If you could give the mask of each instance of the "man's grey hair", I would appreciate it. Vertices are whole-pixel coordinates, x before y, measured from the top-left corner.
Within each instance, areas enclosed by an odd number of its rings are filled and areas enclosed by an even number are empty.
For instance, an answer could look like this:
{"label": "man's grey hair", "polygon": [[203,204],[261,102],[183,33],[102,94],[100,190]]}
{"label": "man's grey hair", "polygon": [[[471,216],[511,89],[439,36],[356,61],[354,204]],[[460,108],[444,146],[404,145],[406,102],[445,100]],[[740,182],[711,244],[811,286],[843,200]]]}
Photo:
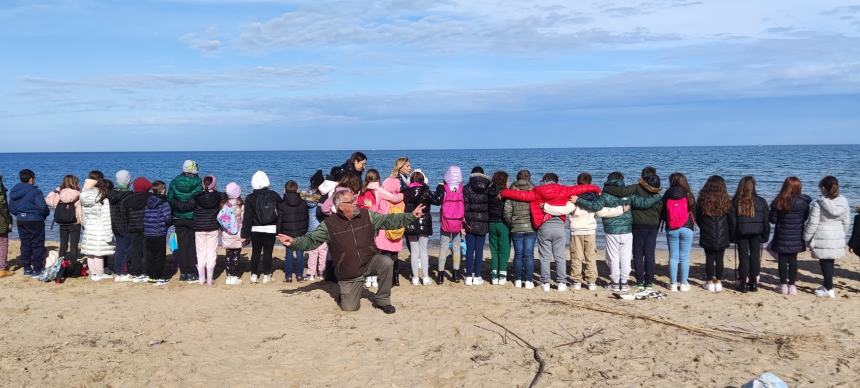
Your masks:
{"label": "man's grey hair", "polygon": [[344,201],[347,195],[354,195],[348,190],[343,190],[335,193],[334,196],[333,201],[335,208],[338,208],[340,204]]}

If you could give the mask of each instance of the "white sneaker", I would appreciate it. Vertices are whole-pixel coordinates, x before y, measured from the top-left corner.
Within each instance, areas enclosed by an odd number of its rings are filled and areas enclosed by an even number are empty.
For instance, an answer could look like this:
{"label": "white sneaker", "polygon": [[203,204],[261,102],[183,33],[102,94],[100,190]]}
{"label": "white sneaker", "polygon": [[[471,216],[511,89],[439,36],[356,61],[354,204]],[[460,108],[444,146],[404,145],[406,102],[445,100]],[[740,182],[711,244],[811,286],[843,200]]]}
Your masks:
{"label": "white sneaker", "polygon": [[588,285],[588,289],[589,291],[593,291],[597,290],[597,286],[596,283],[589,283]]}
{"label": "white sneaker", "polygon": [[557,288],[558,292],[566,292],[568,288],[566,284],[564,283],[560,283]]}
{"label": "white sneaker", "polygon": [[417,277],[413,277],[411,281],[411,282],[413,286],[417,286],[420,285],[419,278]]}
{"label": "white sneaker", "polygon": [[550,290],[550,284],[548,283],[543,283],[542,286],[543,291],[545,292],[549,292]]}
{"label": "white sneaker", "polygon": [[309,275],[311,274],[307,275],[306,280],[311,281],[315,281],[314,275]]}
{"label": "white sneaker", "polygon": [[818,297],[824,297],[835,298],[835,290],[826,290],[823,286],[818,288],[815,291],[815,295]]}
{"label": "white sneaker", "polygon": [[265,284],[271,282],[271,275],[270,275],[266,274],[268,275],[263,275],[262,279],[262,283]]}
{"label": "white sneaker", "polygon": [[671,292],[678,292],[679,290],[679,285],[675,283],[673,284],[671,284],[670,289]]}
{"label": "white sneaker", "polygon": [[113,275],[109,274],[101,274],[100,277],[103,281],[105,279],[109,279],[113,278]]}
{"label": "white sneaker", "polygon": [[378,278],[374,277],[374,279],[372,283],[371,282],[371,287],[374,288],[378,289],[379,287],[379,285],[376,279]]}
{"label": "white sneaker", "polygon": [[708,282],[703,285],[703,288],[710,292],[716,292],[715,289],[715,284],[710,282]]}
{"label": "white sneaker", "polygon": [[135,283],[145,283],[149,281],[149,279],[147,276],[143,275],[140,276],[134,277],[133,276],[132,282]]}
{"label": "white sneaker", "polygon": [[96,282],[97,282],[103,279],[102,278],[100,275],[94,274],[89,277],[91,281]]}
{"label": "white sneaker", "polygon": [[482,278],[480,277],[474,277],[473,280],[473,285],[476,286],[480,286],[484,284],[484,282]]}
{"label": "white sneaker", "polygon": [[498,280],[498,284],[503,286],[506,285],[507,281],[507,272],[505,271],[500,271],[499,274]]}
{"label": "white sneaker", "polygon": [[504,286],[506,285],[507,281],[507,279],[505,278],[500,278],[499,281],[499,285]]}
{"label": "white sneaker", "polygon": [[258,275],[254,274],[252,274],[250,278],[250,282],[254,284],[257,284],[258,282]]}
{"label": "white sneaker", "polygon": [[722,284],[718,282],[714,284],[714,292],[721,292],[723,287],[722,288]]}
{"label": "white sneaker", "polygon": [[689,292],[691,288],[692,287],[688,284],[681,284],[680,287],[680,291],[683,292]]}
{"label": "white sneaker", "polygon": [[423,279],[423,285],[425,286],[433,284],[431,283],[433,282],[431,277],[427,276],[426,275]]}
{"label": "white sneaker", "polygon": [[575,291],[581,290],[582,285],[580,284],[582,283],[573,283],[571,288]]}
{"label": "white sneaker", "polygon": [[499,284],[499,279],[492,279],[491,284],[494,285],[499,285],[500,283]]}
{"label": "white sneaker", "polygon": [[472,286],[473,284],[473,277],[469,276],[468,275],[465,279],[465,285],[468,286]]}
{"label": "white sneaker", "polygon": [[530,290],[534,288],[534,283],[531,281],[526,281],[524,287],[525,289],[529,289]]}
{"label": "white sneaker", "polygon": [[367,277],[365,283],[365,288],[371,288],[372,282],[372,277]]}
{"label": "white sneaker", "polygon": [[522,281],[518,280],[517,279],[514,283],[515,288],[522,288]]}

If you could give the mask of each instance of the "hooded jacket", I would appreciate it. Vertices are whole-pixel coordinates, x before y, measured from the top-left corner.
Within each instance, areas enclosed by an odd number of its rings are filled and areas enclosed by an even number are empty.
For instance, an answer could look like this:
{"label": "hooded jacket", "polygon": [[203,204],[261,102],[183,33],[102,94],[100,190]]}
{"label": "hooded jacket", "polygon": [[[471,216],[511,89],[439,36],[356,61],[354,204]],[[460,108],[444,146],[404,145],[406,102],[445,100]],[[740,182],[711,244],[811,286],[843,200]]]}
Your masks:
{"label": "hooded jacket", "polygon": [[801,195],[791,199],[791,210],[783,212],[777,209],[775,201],[771,205],[769,216],[769,222],[775,225],[773,239],[771,245],[771,249],[781,254],[795,254],[805,251],[806,247],[803,237],[804,228],[809,215],[810,205],[812,199],[806,195]]}
{"label": "hooded jacket", "polygon": [[44,222],[50,211],[42,193],[36,186],[28,183],[18,183],[12,189],[9,194],[9,200],[8,204],[10,213],[17,218],[17,222]]}
{"label": "hooded jacket", "polygon": [[[646,197],[641,197],[635,194],[625,197],[617,197],[607,192],[607,188],[621,188],[625,187],[623,179],[609,179],[604,186],[604,193],[595,200],[591,201],[587,200],[583,197],[580,197],[577,203],[582,209],[592,212],[600,212],[604,207],[613,208],[627,204],[634,208],[648,209],[661,199],[659,195],[653,194]],[[632,233],[633,219],[631,212],[626,212],[619,216],[615,217],[606,217],[602,218],[604,230],[605,234],[625,234]]]}
{"label": "hooded jacket", "polygon": [[6,187],[2,184],[2,177],[0,177],[0,234],[5,234],[9,232],[11,228],[13,221],[8,205],[8,200],[7,191]]}
{"label": "hooded jacket", "polygon": [[850,211],[847,199],[841,195],[833,199],[822,197],[812,202],[808,220],[804,232],[804,239],[812,251],[813,257],[819,259],[842,259],[845,255],[845,238],[850,228]]}
{"label": "hooded jacket", "polygon": [[237,221],[237,225],[239,232],[233,235],[229,234],[224,230],[222,230],[221,237],[222,246],[227,249],[241,249],[243,246],[241,233],[243,222],[243,209],[238,199],[229,199],[223,206],[222,208],[226,208],[233,207]]}
{"label": "hooded jacket", "polygon": [[768,241],[770,237],[769,207],[766,201],[761,196],[756,196],[754,204],[755,209],[755,213],[753,217],[740,216],[737,212],[737,207],[734,200],[729,215],[730,236],[733,242],[743,238],[758,235],[763,243]]}
{"label": "hooded jacket", "polygon": [[465,204],[465,229],[468,234],[479,235],[485,235],[489,233],[489,227],[488,223],[489,217],[489,197],[491,182],[489,178],[485,175],[480,173],[475,173],[470,176],[469,183],[463,188],[463,192]]}
{"label": "hooded jacket", "polygon": [[[529,203],[510,200],[504,202],[504,208],[503,215],[504,221],[511,227],[511,233],[529,233],[534,232],[531,210]],[[534,186],[528,181],[522,180],[518,180],[509,187],[514,190],[527,191],[533,190]]]}
{"label": "hooded jacket", "polygon": [[279,205],[279,214],[278,229],[280,233],[293,237],[302,236],[308,232],[309,224],[309,214],[307,204],[302,198],[299,193],[284,193],[283,199]]}
{"label": "hooded jacket", "polygon": [[82,210],[80,200],[80,191],[69,188],[60,189],[58,188],[46,195],[45,202],[49,207],[56,208],[61,203],[70,204],[74,204],[76,221],[76,224],[81,224],[82,218]]}
{"label": "hooded jacket", "polygon": [[127,189],[123,188],[121,189],[114,189],[109,191],[108,196],[108,200],[110,203],[110,209],[112,232],[117,235],[127,232],[126,227],[127,222],[125,218],[125,213],[122,207],[122,203],[125,198],[133,193]]}
{"label": "hooded jacket", "polygon": [[220,211],[222,202],[227,199],[226,194],[214,190],[212,191],[204,191],[200,193],[193,199],[195,206],[193,210],[193,227],[195,231],[208,232],[220,230],[221,227],[216,217]]}
{"label": "hooded jacket", "polygon": [[[650,207],[646,208],[642,208],[632,207],[633,229],[658,229],[660,224],[660,219],[664,204],[661,200]],[[640,178],[638,184],[623,187],[611,186],[605,186],[604,190],[608,193],[620,198],[635,195],[642,197],[648,197],[652,195],[659,195],[661,189],[648,184],[644,178]]]}
{"label": "hooded jacket", "polygon": [[134,193],[128,196],[123,200],[122,205],[123,218],[125,219],[125,224],[124,229],[126,233],[144,233],[144,227],[145,213],[148,200],[152,193],[148,192],[140,192],[138,193]]}
{"label": "hooded jacket", "polygon": [[[501,195],[503,198],[517,201],[526,202],[530,204],[533,225],[536,230],[552,217],[544,212],[541,206],[544,203],[557,206],[561,206],[566,204],[571,196],[575,195],[579,196],[587,192],[600,193],[600,188],[596,186],[592,185],[563,186],[556,183],[548,183],[535,187],[531,191],[511,190],[512,189],[502,190]],[[566,216],[560,216],[561,221],[566,221]]]}
{"label": "hooded jacket", "polygon": [[246,239],[250,238],[252,230],[255,226],[259,226],[263,227],[268,226],[274,226],[275,230],[271,232],[276,234],[277,224],[277,219],[272,223],[274,224],[264,225],[260,224],[256,217],[256,204],[258,200],[264,196],[271,197],[274,202],[279,203],[281,199],[279,195],[266,187],[258,189],[254,189],[245,199],[243,210],[243,220],[241,232],[241,238]]}
{"label": "hooded jacket", "polygon": [[301,196],[307,205],[309,217],[309,221],[308,230],[312,231],[318,227],[321,222],[317,216],[317,211],[321,197],[320,193],[315,190],[309,190],[301,192]]}
{"label": "hooded jacket", "polygon": [[405,233],[410,236],[431,236],[433,233],[433,228],[431,210],[431,205],[441,205],[439,198],[426,184],[418,183],[411,183],[404,193],[405,213],[410,213],[415,210],[418,206],[423,204],[425,207],[424,215],[407,225]]}
{"label": "hooded jacket", "polygon": [[[400,191],[400,180],[396,177],[388,177],[383,182],[381,186],[382,190],[376,190],[377,196],[377,208],[375,211],[380,214],[390,214],[392,206],[403,202],[403,195]],[[400,252],[403,248],[403,238],[392,240],[388,239],[384,230],[378,231],[375,241],[377,248],[383,251],[394,252]]]}
{"label": "hooded jacket", "polygon": [[81,251],[83,255],[100,256],[106,256],[113,255],[115,251],[113,244],[112,222],[111,217],[111,205],[107,197],[103,201],[99,201],[99,190],[95,188],[96,180],[87,179],[84,185],[84,189],[80,196],[80,200],[82,207],[82,220],[83,230],[81,244]]}
{"label": "hooded jacket", "polygon": [[164,196],[153,194],[147,200],[145,211],[144,226],[144,237],[166,237],[169,226],[172,225],[173,218],[170,207]]}
{"label": "hooded jacket", "polygon": [[193,220],[193,204],[188,207],[176,206],[180,203],[190,201],[203,191],[202,180],[197,174],[182,173],[171,181],[168,190],[166,199],[173,211],[173,216],[178,219],[189,220]]}

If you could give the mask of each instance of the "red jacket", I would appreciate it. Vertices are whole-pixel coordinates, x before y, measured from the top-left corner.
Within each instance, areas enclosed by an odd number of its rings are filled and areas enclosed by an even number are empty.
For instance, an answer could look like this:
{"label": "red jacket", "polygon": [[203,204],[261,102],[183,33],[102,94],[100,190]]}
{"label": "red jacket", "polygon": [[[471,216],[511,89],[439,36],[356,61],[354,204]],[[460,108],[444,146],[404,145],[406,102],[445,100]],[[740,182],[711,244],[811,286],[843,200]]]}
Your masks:
{"label": "red jacket", "polygon": [[[541,185],[536,187],[530,191],[507,189],[501,192],[502,198],[507,199],[530,203],[533,224],[536,230],[540,228],[542,224],[549,220],[552,216],[545,214],[541,207],[543,203],[557,206],[566,204],[571,196],[587,193],[600,193],[601,189],[597,186],[593,185],[585,185],[565,186],[554,183]],[[563,222],[566,216],[561,216]]]}

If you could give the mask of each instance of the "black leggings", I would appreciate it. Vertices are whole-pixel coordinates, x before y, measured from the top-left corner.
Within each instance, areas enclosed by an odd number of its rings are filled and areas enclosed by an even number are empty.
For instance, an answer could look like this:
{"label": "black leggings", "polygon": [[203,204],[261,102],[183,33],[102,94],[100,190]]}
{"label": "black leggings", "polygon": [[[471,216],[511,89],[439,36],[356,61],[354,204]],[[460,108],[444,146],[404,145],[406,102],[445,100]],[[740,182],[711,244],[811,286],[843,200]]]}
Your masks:
{"label": "black leggings", "polygon": [[757,279],[760,273],[761,247],[761,237],[757,235],[753,236],[745,236],[739,239],[736,243],[739,255],[739,263],[738,280],[747,283],[757,283]]}
{"label": "black leggings", "polygon": [[195,231],[191,220],[177,219],[173,221],[179,249],[174,254],[174,260],[176,260],[181,273],[187,275],[192,275],[197,276],[198,273],[196,267],[197,260],[196,253],[196,240]]}
{"label": "black leggings", "polygon": [[819,260],[824,280],[823,283],[824,288],[828,290],[833,290],[833,278],[835,261],[832,259],[828,260],[824,259]]}
{"label": "black leggings", "polygon": [[79,257],[79,243],[81,235],[81,224],[68,224],[66,225],[60,225],[59,232],[60,237],[59,256],[73,261],[77,261]]}
{"label": "black leggings", "polygon": [[226,262],[227,274],[230,276],[239,276],[239,261],[241,249],[226,249]]}
{"label": "black leggings", "polygon": [[166,260],[166,236],[159,236],[157,237],[145,237],[146,266],[147,270],[147,275],[152,279],[163,279]]}
{"label": "black leggings", "polygon": [[724,271],[724,261],[725,249],[719,250],[713,250],[705,249],[706,261],[706,271],[707,281],[717,280],[722,282]]}
{"label": "black leggings", "polygon": [[[251,273],[257,275],[257,274],[270,275],[272,272],[272,255],[276,234],[253,232],[251,234],[252,251],[251,260]],[[262,256],[262,269],[260,268],[261,254]]]}
{"label": "black leggings", "polygon": [[797,254],[784,254],[780,253],[778,257],[778,268],[780,280],[780,284],[786,284],[793,285],[796,283],[798,274],[797,261]]}

